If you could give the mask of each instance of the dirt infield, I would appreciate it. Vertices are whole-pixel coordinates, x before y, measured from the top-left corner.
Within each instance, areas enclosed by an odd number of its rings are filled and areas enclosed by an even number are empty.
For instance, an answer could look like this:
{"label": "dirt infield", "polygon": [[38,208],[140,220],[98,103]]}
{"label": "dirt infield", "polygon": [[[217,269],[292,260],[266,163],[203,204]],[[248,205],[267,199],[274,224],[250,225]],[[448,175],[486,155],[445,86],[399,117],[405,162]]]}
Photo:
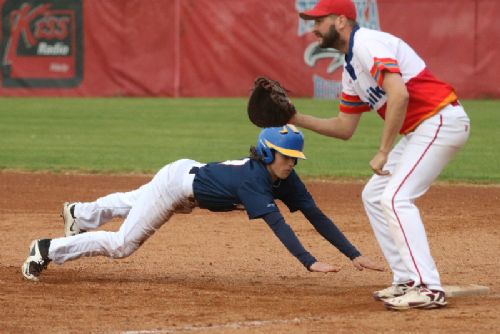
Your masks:
{"label": "dirt infield", "polygon": [[[197,209],[190,215],[176,215],[128,259],[118,260],[103,258],[86,258],[59,266],[52,263],[38,284],[23,279],[20,270],[32,239],[61,236],[63,231],[59,210],[64,201],[88,201],[111,192],[129,190],[148,181],[146,176],[59,175],[0,172],[0,333],[353,333],[393,332],[398,333],[494,333],[500,329],[500,272],[499,268],[500,238],[498,225],[500,216],[500,186],[435,185],[420,202],[432,250],[444,284],[479,284],[489,286],[492,291],[486,296],[451,298],[449,307],[441,310],[396,312],[387,311],[371,297],[372,292],[391,283],[390,272],[357,272],[347,259],[320,237],[300,214],[290,214],[282,208],[286,218],[306,247],[320,260],[343,265],[342,271],[334,274],[309,273],[284,248],[263,221],[248,221],[244,212],[216,214]],[[329,182],[307,182],[319,204],[363,253],[385,263],[363,210],[360,198],[363,183]],[[116,221],[106,226],[106,230],[116,230],[120,223]]]}

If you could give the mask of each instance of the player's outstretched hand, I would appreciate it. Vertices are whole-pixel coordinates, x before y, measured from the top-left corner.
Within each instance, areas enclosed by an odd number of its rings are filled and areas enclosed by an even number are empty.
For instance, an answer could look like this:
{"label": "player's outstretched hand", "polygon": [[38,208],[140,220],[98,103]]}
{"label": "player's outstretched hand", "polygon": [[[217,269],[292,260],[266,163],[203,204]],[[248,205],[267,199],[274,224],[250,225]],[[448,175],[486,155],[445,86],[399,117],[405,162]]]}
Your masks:
{"label": "player's outstretched hand", "polygon": [[385,271],[385,269],[382,265],[378,264],[369,258],[365,256],[362,255],[352,260],[353,265],[360,271],[364,269],[364,268],[372,270],[381,271]]}
{"label": "player's outstretched hand", "polygon": [[341,268],[337,266],[333,266],[329,264],[320,262],[316,262],[310,266],[309,269],[310,271],[315,272],[321,272],[325,273],[332,272],[336,272],[340,271]]}

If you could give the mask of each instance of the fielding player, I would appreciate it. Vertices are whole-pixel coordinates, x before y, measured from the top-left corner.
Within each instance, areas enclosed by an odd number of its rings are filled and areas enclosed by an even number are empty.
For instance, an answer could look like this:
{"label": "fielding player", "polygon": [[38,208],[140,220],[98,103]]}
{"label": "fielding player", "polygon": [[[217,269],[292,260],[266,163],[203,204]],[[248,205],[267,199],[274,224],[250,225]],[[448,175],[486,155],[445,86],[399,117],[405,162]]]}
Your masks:
{"label": "fielding player", "polygon": [[[358,27],[356,20],[356,8],[351,0],[321,0],[314,8],[299,14],[302,19],[315,21],[314,33],[319,39],[321,48],[333,47],[346,55],[342,79],[342,93],[339,115],[329,119],[322,119],[298,113],[289,122],[325,135],[348,140],[354,133],[363,112],[375,110],[385,121],[379,149],[370,162],[374,175],[363,190],[362,197],[366,211],[378,241],[393,272],[393,286],[374,293],[375,300],[383,300],[388,309],[428,308],[439,308],[447,305],[437,268],[431,254],[424,226],[415,200],[424,194],[455,154],[463,147],[469,136],[470,121],[451,86],[436,78],[416,52],[401,39],[387,33]],[[399,132],[404,137],[393,147]]]}
{"label": "fielding player", "polygon": [[[244,208],[250,219],[262,218],[288,250],[311,272],[337,272],[339,267],[318,261],[304,248],[289,225],[285,221],[274,200],[279,198],[292,211],[300,211],[321,235],[350,259],[357,269],[383,270],[383,268],[361,254],[334,224],[319,208],[294,170],[298,159],[306,159],[303,151],[304,141],[302,132],[292,125],[268,128],[261,131],[256,147],[251,147],[251,157],[246,159],[204,164],[186,158],[164,166],[150,182],[131,192],[110,194],[90,203],[66,203],[63,208],[66,237],[35,240],[31,243],[29,255],[22,267],[23,277],[37,282],[41,273],[51,261],[59,264],[85,256],[105,256],[113,258],[123,258],[132,254],[159,228],[176,212],[189,213],[196,206],[214,211],[229,211]],[[118,232],[92,231],[115,217],[126,217]]]}

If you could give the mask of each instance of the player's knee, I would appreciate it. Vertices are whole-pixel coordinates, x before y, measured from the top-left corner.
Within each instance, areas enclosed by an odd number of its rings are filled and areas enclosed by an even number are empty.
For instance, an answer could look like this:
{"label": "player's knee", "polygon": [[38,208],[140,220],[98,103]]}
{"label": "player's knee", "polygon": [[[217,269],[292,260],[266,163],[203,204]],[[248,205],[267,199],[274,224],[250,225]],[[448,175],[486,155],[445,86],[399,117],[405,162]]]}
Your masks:
{"label": "player's knee", "polygon": [[127,239],[123,237],[120,237],[115,244],[115,247],[113,248],[112,255],[113,258],[118,259],[124,258],[129,256],[133,253],[139,248],[138,244]]}
{"label": "player's knee", "polygon": [[380,199],[380,194],[377,194],[372,187],[371,187],[369,183],[364,187],[364,188],[362,192],[362,200],[365,206],[373,206],[378,204]]}
{"label": "player's knee", "polygon": [[386,191],[386,192],[383,193],[380,198],[380,204],[384,212],[392,212],[393,208],[393,199],[394,197],[392,193]]}
{"label": "player's knee", "polygon": [[412,202],[405,196],[386,189],[382,195],[380,204],[385,214],[393,215],[399,212],[407,210],[408,208],[412,206]]}
{"label": "player's knee", "polygon": [[136,251],[138,247],[128,244],[130,245],[124,245],[116,249],[113,253],[113,258],[118,259],[125,258],[129,256]]}

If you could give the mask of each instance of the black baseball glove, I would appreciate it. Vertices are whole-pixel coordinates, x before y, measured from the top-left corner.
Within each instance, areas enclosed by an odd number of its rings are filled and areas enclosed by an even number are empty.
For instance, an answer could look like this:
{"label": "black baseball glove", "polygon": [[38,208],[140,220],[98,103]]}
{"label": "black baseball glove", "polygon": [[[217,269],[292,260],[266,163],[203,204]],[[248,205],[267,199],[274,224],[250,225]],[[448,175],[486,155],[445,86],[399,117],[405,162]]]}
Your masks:
{"label": "black baseball glove", "polygon": [[291,118],[295,115],[296,111],[295,107],[292,103],[287,94],[287,90],[278,82],[265,77],[258,77],[254,83],[254,87],[249,100],[247,110],[250,121],[259,127],[273,127],[282,126],[288,123]]}

